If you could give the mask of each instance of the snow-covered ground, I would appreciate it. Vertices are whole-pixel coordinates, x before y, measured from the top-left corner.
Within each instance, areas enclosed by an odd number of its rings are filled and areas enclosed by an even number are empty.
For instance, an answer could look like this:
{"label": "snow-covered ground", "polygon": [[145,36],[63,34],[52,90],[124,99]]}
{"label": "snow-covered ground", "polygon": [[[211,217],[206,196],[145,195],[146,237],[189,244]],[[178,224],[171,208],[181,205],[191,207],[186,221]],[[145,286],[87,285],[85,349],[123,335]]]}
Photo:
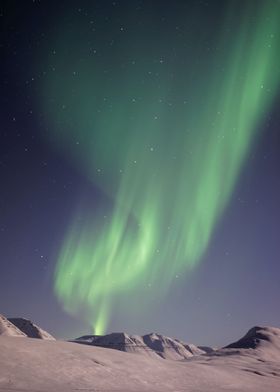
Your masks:
{"label": "snow-covered ground", "polygon": [[59,392],[81,391],[102,392],[118,391],[127,392],[214,392],[225,391],[280,392],[280,328],[259,328],[251,330],[248,336],[238,342],[232,347],[219,350],[212,353],[194,356],[187,359],[174,361],[156,356],[142,355],[89,345],[60,341],[56,341],[9,336],[5,334],[0,336],[0,391]]}

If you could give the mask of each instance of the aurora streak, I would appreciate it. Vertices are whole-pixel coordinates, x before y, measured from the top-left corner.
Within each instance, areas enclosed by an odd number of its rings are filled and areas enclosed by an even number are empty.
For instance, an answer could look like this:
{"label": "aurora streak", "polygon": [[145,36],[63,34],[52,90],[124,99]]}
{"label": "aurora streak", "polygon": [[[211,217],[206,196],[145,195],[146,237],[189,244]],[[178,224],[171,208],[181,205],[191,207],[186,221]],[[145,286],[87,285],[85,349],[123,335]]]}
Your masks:
{"label": "aurora streak", "polygon": [[[149,289],[158,295],[164,295],[176,277],[195,267],[205,252],[217,223],[229,201],[240,172],[252,145],[256,140],[262,122],[270,110],[279,86],[280,3],[275,1],[253,2],[245,0],[240,17],[240,2],[234,2],[227,8],[219,31],[209,33],[210,39],[217,42],[217,50],[207,52],[199,46],[201,37],[196,37],[196,27],[187,23],[198,15],[186,15],[185,47],[168,31],[168,46],[178,49],[172,61],[162,55],[163,45],[158,36],[148,38],[139,27],[131,30],[129,36],[118,34],[113,48],[104,52],[102,58],[90,48],[85,37],[89,32],[78,22],[75,30],[61,26],[61,34],[53,41],[57,54],[48,59],[50,67],[56,67],[44,88],[44,105],[49,121],[49,139],[58,150],[67,156],[91,182],[101,190],[108,200],[103,207],[89,212],[82,204],[78,207],[59,253],[55,274],[55,292],[67,311],[74,313],[83,307],[87,310],[87,317],[97,334],[102,334],[106,329],[115,299],[128,296],[137,303],[137,296],[141,295],[144,306],[148,308]],[[87,61],[79,61],[79,55],[89,52]]]}

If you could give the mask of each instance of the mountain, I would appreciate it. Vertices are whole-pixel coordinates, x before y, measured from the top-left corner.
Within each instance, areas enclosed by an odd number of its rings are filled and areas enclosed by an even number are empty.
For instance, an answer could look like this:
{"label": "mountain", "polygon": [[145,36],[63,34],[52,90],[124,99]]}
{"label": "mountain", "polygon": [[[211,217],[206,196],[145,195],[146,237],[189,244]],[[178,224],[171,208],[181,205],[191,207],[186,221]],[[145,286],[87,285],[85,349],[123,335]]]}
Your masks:
{"label": "mountain", "polygon": [[192,344],[187,344],[177,339],[175,339],[158,334],[152,333],[143,336],[133,335],[129,335],[125,333],[113,333],[103,336],[91,335],[83,336],[74,340],[73,342],[114,349],[126,352],[142,354],[153,357],[159,357],[164,359],[177,360],[187,359],[195,355],[205,354],[205,351]]}
{"label": "mountain", "polygon": [[280,359],[280,328],[270,327],[263,327],[255,326],[248,331],[242,338],[226,346],[225,349],[248,349],[255,350],[256,354],[270,358]]}
{"label": "mountain", "polygon": [[0,336],[9,336],[22,337],[26,337],[26,334],[24,333],[19,329],[12,323],[6,318],[2,315],[0,313]]}
{"label": "mountain", "polygon": [[8,321],[13,324],[16,328],[23,332],[26,336],[32,338],[36,338],[46,340],[55,340],[55,338],[50,334],[29,320],[24,318],[9,318]]}
{"label": "mountain", "polygon": [[250,349],[248,348],[256,349],[264,347],[264,348],[272,345],[280,351],[280,329],[271,327],[263,327],[255,326],[248,331],[242,338],[237,341],[226,346],[225,348],[241,348]]}

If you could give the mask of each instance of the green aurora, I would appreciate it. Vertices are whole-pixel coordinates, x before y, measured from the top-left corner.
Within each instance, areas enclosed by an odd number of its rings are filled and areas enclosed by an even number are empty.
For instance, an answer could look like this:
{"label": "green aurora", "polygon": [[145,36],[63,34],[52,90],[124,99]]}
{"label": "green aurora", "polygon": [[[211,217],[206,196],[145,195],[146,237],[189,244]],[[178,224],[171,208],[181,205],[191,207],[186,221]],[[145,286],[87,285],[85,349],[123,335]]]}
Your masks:
{"label": "green aurora", "polygon": [[113,44],[105,45],[97,32],[93,33],[78,19],[75,27],[62,26],[49,51],[54,47],[56,52],[48,58],[48,66],[53,69],[44,88],[44,106],[49,122],[49,141],[63,154],[103,193],[107,203],[90,211],[84,204],[79,204],[58,255],[54,285],[56,294],[66,310],[75,313],[86,308],[87,318],[97,335],[104,333],[108,325],[114,301],[139,301],[139,312],[149,307],[148,298],[151,292],[163,297],[174,280],[194,268],[204,255],[216,225],[230,199],[242,167],[278,91],[280,62],[280,4],[276,1],[250,2],[231,2],[221,18],[221,26],[213,29],[205,16],[201,23],[207,24],[206,33],[202,33],[192,21],[200,18],[195,12],[180,16],[184,22],[179,40],[177,32],[165,31],[149,19],[144,26],[133,26],[133,15],[127,22],[127,30],[110,28],[102,34]]}

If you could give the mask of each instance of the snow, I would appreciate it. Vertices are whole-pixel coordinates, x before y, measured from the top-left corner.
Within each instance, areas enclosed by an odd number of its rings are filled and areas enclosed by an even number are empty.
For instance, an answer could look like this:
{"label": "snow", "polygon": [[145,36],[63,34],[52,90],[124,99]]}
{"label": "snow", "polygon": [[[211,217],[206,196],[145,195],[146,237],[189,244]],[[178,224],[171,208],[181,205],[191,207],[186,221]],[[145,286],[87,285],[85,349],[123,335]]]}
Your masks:
{"label": "snow", "polygon": [[191,344],[187,344],[177,339],[175,339],[158,334],[152,333],[143,336],[133,335],[129,335],[125,333],[113,333],[104,336],[90,335],[81,337],[75,340],[76,343],[87,344],[107,348],[111,348],[127,352],[140,354],[152,357],[158,357],[163,359],[178,360],[186,359],[191,357],[194,355],[200,355],[206,352]]}
{"label": "snow", "polygon": [[[151,356],[125,352],[118,350],[68,342],[25,338],[19,339],[3,333],[0,337],[0,392],[9,391],[21,392],[25,391],[42,392],[68,392],[80,390],[95,392],[166,392],[216,392],[223,391],[280,392],[280,329],[267,327],[262,328],[258,327],[255,334],[251,335],[252,339],[257,339],[255,348],[231,347],[224,348],[208,354],[198,355],[182,360],[161,359],[158,355]],[[122,338],[131,339],[129,335],[123,334]],[[150,339],[159,339],[150,335]]]}
{"label": "snow", "polygon": [[8,336],[21,337],[25,337],[26,335],[19,329],[13,324],[6,319],[3,315],[0,314],[0,336]]}
{"label": "snow", "polygon": [[32,338],[36,338],[50,340],[55,340],[55,338],[47,332],[38,326],[36,325],[31,321],[27,319],[23,318],[10,318],[7,320],[13,324],[27,336]]}

